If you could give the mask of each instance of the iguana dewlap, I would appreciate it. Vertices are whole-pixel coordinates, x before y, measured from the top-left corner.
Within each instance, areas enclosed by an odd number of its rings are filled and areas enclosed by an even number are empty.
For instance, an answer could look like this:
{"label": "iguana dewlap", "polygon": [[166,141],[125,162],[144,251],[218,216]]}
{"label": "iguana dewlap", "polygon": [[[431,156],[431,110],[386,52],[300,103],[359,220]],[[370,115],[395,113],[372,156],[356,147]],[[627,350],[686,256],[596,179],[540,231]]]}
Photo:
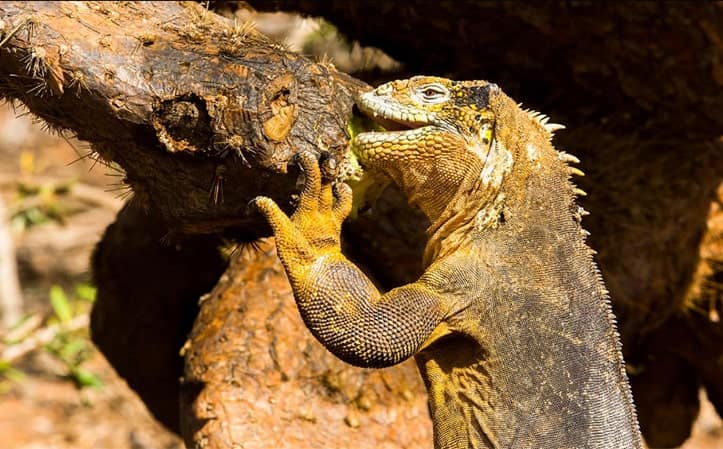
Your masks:
{"label": "iguana dewlap", "polygon": [[322,183],[317,162],[310,154],[300,157],[306,179],[297,210],[289,218],[267,197],[254,201],[274,230],[278,252],[290,280],[303,319],[316,338],[337,357],[364,368],[394,365],[414,355],[427,386],[437,448],[643,448],[608,297],[579,223],[583,210],[575,205],[576,190],[569,180],[573,157],[555,150],[550,142],[557,125],[547,124],[544,117],[521,109],[495,85],[483,81],[457,82],[431,76],[390,82],[360,96],[358,107],[388,131],[360,133],[351,146],[366,175],[392,179],[430,219],[424,273],[419,280],[382,294],[340,251],[340,228],[351,207],[350,187]]}

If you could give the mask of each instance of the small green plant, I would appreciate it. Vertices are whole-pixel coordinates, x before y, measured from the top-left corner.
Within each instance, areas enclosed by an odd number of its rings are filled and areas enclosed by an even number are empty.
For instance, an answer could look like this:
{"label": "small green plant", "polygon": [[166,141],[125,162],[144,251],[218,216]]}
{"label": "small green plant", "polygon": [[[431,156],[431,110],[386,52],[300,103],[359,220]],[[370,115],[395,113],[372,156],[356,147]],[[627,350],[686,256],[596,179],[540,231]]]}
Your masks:
{"label": "small green plant", "polygon": [[93,373],[81,367],[92,355],[93,348],[88,341],[86,332],[82,332],[63,329],[63,325],[69,322],[80,313],[84,313],[88,306],[81,303],[86,302],[92,302],[95,298],[95,289],[87,284],[81,284],[76,287],[75,295],[76,301],[71,301],[60,286],[52,286],[50,292],[50,302],[54,312],[54,318],[59,322],[61,329],[46,346],[46,350],[63,362],[67,370],[67,377],[74,381],[78,387],[101,387],[103,382]]}
{"label": "small green plant", "polygon": [[11,224],[14,230],[21,231],[36,225],[52,222],[64,223],[65,217],[73,213],[63,199],[69,194],[75,181],[62,182],[64,183],[47,183],[38,185],[19,183],[17,188],[16,199],[11,205]]}
{"label": "small green plant", "polygon": [[[14,383],[21,381],[24,377],[23,372],[13,366],[13,361],[31,350],[43,349],[62,363],[65,369],[64,376],[73,381],[78,388],[91,387],[102,387],[102,382],[94,373],[83,366],[92,355],[94,350],[88,339],[87,324],[87,314],[90,304],[95,300],[96,288],[86,284],[78,284],[70,297],[62,287],[55,285],[49,290],[49,302],[53,312],[44,327],[37,327],[43,320],[36,316],[38,324],[18,337],[5,337],[6,350],[0,354],[0,393],[8,391]],[[22,321],[16,327],[24,326]]]}
{"label": "small green plant", "polygon": [[0,394],[8,392],[12,387],[12,383],[17,383],[23,380],[25,376],[23,372],[15,368],[10,362],[0,359]]}

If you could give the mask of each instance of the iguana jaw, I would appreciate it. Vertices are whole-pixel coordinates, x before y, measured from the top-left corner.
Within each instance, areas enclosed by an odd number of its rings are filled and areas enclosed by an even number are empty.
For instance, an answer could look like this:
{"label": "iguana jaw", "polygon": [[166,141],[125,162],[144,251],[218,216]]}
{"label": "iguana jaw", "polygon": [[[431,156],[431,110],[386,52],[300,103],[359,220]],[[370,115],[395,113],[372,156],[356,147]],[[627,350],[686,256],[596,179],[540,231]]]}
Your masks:
{"label": "iguana jaw", "polygon": [[396,118],[398,114],[387,116],[382,116],[371,111],[370,111],[365,115],[376,124],[382,127],[387,132],[401,132],[421,128],[419,127],[432,126],[428,123],[424,122],[417,122]]}
{"label": "iguana jaw", "polygon": [[401,120],[391,119],[390,118],[381,116],[370,111],[369,113],[366,113],[367,117],[382,128],[386,132],[397,132],[406,131],[422,127],[429,124],[419,123]]}
{"label": "iguana jaw", "polygon": [[430,135],[441,130],[436,121],[433,113],[421,112],[385,101],[385,97],[379,96],[376,90],[361,94],[357,100],[358,111],[380,128],[360,133],[354,137],[351,146],[352,153],[363,165],[370,160],[397,150],[407,141],[411,142],[416,141],[426,134]]}

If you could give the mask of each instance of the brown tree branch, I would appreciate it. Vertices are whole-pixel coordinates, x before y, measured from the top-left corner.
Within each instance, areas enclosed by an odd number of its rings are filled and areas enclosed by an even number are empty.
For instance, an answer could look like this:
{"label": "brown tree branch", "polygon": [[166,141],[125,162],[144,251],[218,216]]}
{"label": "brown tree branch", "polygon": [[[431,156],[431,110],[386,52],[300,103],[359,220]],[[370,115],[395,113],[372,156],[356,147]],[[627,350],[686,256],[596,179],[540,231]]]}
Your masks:
{"label": "brown tree branch", "polygon": [[263,192],[285,203],[294,186],[292,178],[284,176],[288,160],[298,151],[328,152],[341,158],[347,145],[346,126],[354,92],[365,84],[284,49],[245,25],[235,25],[193,3],[159,2],[2,2],[0,14],[4,44],[0,50],[0,96],[9,100],[18,100],[55,129],[72,131],[78,138],[90,141],[103,160],[118,163],[126,172],[126,180],[143,206],[157,210],[170,227],[187,234],[221,232],[233,227],[248,234],[259,235],[259,217],[244,214],[248,200]]}
{"label": "brown tree branch", "polygon": [[257,250],[239,252],[217,286],[205,298],[192,333],[184,348],[186,367],[182,385],[182,428],[186,442],[192,447],[225,448],[224,444],[237,443],[249,448],[278,448],[282,449],[351,447],[363,449],[386,448],[432,448],[432,437],[423,385],[412,360],[390,369],[368,370],[354,368],[340,361],[313,339],[300,319],[284,270],[279,266],[272,242],[263,242]]}

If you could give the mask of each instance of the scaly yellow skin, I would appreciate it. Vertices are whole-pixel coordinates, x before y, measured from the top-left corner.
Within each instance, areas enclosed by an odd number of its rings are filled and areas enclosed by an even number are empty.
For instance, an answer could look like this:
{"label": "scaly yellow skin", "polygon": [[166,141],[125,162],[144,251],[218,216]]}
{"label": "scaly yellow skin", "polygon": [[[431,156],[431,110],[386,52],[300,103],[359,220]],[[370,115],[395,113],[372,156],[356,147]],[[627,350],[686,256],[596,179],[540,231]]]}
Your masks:
{"label": "scaly yellow skin", "polygon": [[437,448],[642,448],[642,444],[607,295],[580,226],[582,210],[574,204],[575,190],[569,179],[573,157],[556,151],[550,143],[552,131],[560,127],[520,108],[495,85],[482,81],[458,82],[436,77],[417,77],[385,84],[359,97],[359,109],[390,131],[361,133],[354,138],[352,150],[368,176],[391,179],[430,219],[424,273],[418,281],[381,294],[363,273],[340,252],[340,227],[352,204],[348,186],[322,183],[317,162],[310,154],[300,157],[306,179],[297,211],[289,218],[269,198],[258,198],[255,203],[273,229],[280,258],[289,276],[301,315],[311,331],[327,349],[350,363],[366,367],[384,367],[415,356],[428,390]]}

